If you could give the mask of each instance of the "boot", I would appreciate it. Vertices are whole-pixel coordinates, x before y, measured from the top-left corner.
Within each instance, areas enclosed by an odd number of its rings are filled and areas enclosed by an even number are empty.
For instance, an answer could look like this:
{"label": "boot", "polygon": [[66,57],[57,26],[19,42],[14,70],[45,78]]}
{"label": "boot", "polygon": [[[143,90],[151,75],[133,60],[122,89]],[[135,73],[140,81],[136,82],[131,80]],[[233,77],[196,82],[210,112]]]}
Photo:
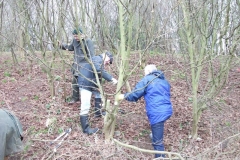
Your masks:
{"label": "boot", "polygon": [[77,83],[77,76],[74,76],[72,82],[72,96],[69,102],[67,103],[69,104],[73,104],[77,102],[78,100],[79,102],[79,95],[80,97],[79,92],[79,87]]}
{"label": "boot", "polygon": [[88,115],[80,115],[80,121],[83,132],[84,133],[88,134],[88,135],[96,133],[99,129],[97,128],[90,128],[88,121]]}
{"label": "boot", "polygon": [[102,112],[101,109],[101,98],[95,98],[95,118],[101,117],[102,115],[106,115],[106,112]]}

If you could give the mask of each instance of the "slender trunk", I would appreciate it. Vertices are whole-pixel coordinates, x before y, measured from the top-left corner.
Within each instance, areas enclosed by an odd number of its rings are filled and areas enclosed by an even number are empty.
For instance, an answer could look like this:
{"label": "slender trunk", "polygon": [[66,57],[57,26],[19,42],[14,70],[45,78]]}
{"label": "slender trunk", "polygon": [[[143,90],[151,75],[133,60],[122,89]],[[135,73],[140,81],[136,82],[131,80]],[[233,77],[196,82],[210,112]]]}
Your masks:
{"label": "slender trunk", "polygon": [[[123,19],[124,12],[123,11],[123,7],[120,1],[118,1],[119,13],[119,20],[120,36],[121,40],[120,41],[120,53],[121,57],[123,60],[120,66],[119,73],[118,81],[117,90],[121,90],[120,89],[123,83],[125,72],[125,68],[127,60],[127,56],[125,48],[126,41],[125,38],[124,17]],[[118,109],[118,101],[117,97],[119,94],[118,92],[115,97],[115,99],[114,106],[112,110],[106,110],[111,112],[109,114],[107,113],[105,117],[104,128],[106,129],[104,130],[105,136],[105,140],[108,140],[112,138],[114,134],[116,123],[116,117]]]}
{"label": "slender trunk", "polygon": [[[64,60],[62,60],[62,71],[63,75],[62,73],[63,78],[63,82],[66,82],[66,78],[65,74],[66,76],[65,71],[66,69]],[[66,87],[66,83],[64,83],[63,86],[63,99],[66,100],[67,96]]]}
{"label": "slender trunk", "polygon": [[18,65],[18,61],[15,53],[13,49],[13,45],[11,45],[11,51],[14,64],[14,65]]}
{"label": "slender trunk", "polygon": [[51,97],[53,98],[55,95],[55,88],[54,79],[51,73],[50,68],[47,72],[48,77],[48,81],[50,88]]}
{"label": "slender trunk", "polygon": [[195,87],[197,87],[196,83],[195,85],[193,81],[192,85],[193,89],[192,87],[193,101],[192,105],[193,109],[193,118],[192,131],[191,136],[192,134],[192,138],[195,138],[193,139],[197,138],[198,124],[199,117],[198,112],[198,104],[197,100],[198,102],[197,92],[197,88]]}

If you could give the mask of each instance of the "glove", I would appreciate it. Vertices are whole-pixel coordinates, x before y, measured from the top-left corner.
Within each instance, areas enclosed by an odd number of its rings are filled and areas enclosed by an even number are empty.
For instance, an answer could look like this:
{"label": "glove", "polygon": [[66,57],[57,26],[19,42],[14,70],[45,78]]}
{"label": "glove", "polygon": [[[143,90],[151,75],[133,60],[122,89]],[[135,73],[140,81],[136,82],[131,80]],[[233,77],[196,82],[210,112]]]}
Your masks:
{"label": "glove", "polygon": [[124,94],[119,94],[117,98],[119,100],[123,100],[124,98]]}
{"label": "glove", "polygon": [[119,82],[114,78],[112,78],[111,83],[115,85]]}

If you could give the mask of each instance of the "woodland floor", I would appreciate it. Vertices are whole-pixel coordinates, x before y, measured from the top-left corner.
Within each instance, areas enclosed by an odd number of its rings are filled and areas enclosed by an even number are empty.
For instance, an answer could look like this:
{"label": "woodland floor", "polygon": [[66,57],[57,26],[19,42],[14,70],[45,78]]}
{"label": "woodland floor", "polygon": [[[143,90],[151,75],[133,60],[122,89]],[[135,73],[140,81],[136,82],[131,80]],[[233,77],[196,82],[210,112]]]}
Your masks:
{"label": "woodland floor", "polygon": [[[64,72],[61,65],[56,65],[54,71],[56,95],[52,100],[46,74],[43,72],[39,63],[34,62],[31,67],[24,61],[19,61],[19,65],[14,65],[11,56],[7,54],[3,54],[0,58],[0,108],[4,108],[10,110],[19,118],[22,123],[24,131],[24,152],[12,156],[9,160],[28,159],[80,159],[85,160],[94,159],[111,159],[115,160],[136,159],[153,159],[153,154],[144,153],[118,145],[114,143],[105,143],[103,134],[99,133],[94,135],[87,136],[82,133],[79,123],[79,110],[80,102],[73,105],[68,105],[63,98],[64,85],[69,96],[71,93],[71,85],[72,75],[67,67]],[[180,58],[160,55],[152,55],[147,58],[147,62],[153,62],[164,72],[172,87],[172,101],[174,113],[170,119],[165,122],[164,141],[166,151],[179,153],[184,157],[188,159],[240,159],[240,72],[239,70],[240,66],[236,66],[231,69],[227,82],[223,89],[207,110],[203,112],[199,126],[199,139],[194,141],[189,138],[191,130],[192,114],[190,84],[187,78],[190,72],[185,67]],[[116,134],[114,138],[122,142],[136,146],[145,149],[153,149],[149,138],[150,128],[145,112],[144,102],[143,98],[136,103],[122,101],[121,108],[126,114],[118,113],[116,131],[121,134]],[[72,131],[67,138],[58,149],[56,153],[53,152],[53,147],[48,144],[53,140],[62,132],[72,126]],[[132,89],[136,83],[143,75],[143,71],[139,67],[129,79]],[[95,119],[91,113],[90,120],[92,127],[96,127],[103,128],[103,118]],[[104,83],[106,93],[114,93],[116,87],[109,83]],[[57,119],[56,123],[47,128],[45,125],[47,118],[53,118]],[[105,68],[117,78],[116,69],[114,66]],[[131,64],[137,63],[133,61],[138,57],[132,57]],[[113,104],[113,96],[108,97]],[[63,81],[63,75],[67,77]],[[198,92],[201,94],[201,87]],[[122,93],[126,90],[123,88]]]}

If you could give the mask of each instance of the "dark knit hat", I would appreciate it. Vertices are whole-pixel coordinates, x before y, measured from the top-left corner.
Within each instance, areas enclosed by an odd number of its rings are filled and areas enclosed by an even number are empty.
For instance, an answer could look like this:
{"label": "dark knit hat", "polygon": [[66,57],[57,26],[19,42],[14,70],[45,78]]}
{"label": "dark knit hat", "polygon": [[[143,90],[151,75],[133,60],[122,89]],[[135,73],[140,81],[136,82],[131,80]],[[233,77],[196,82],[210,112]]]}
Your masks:
{"label": "dark knit hat", "polygon": [[83,32],[80,26],[78,29],[74,29],[72,32],[73,35],[75,35],[79,34],[79,31],[82,35]]}

